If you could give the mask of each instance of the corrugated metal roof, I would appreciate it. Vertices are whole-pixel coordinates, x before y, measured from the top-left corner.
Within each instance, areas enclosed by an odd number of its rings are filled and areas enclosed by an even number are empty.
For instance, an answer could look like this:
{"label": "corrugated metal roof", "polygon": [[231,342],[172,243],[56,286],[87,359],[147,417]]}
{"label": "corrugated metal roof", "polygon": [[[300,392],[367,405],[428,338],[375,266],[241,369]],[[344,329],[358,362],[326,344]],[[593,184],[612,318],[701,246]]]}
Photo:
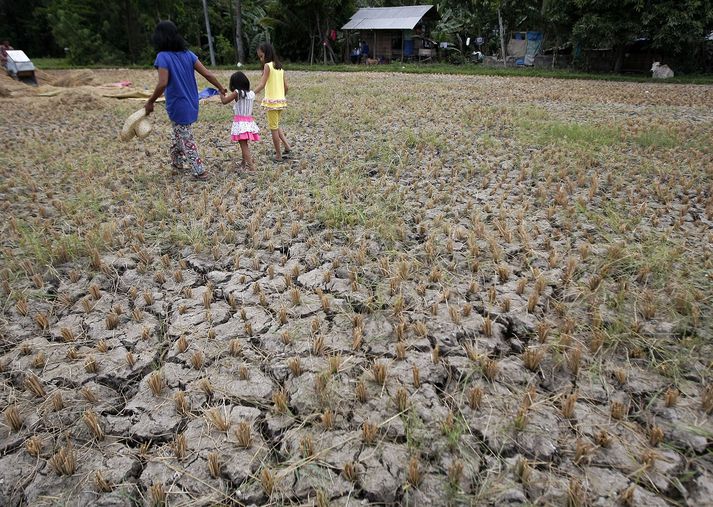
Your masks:
{"label": "corrugated metal roof", "polygon": [[358,10],[347,24],[342,27],[343,30],[350,30],[361,29],[372,30],[395,29],[412,29],[418,24],[421,19],[433,6],[431,5],[415,5],[413,6],[375,8],[363,8]]}

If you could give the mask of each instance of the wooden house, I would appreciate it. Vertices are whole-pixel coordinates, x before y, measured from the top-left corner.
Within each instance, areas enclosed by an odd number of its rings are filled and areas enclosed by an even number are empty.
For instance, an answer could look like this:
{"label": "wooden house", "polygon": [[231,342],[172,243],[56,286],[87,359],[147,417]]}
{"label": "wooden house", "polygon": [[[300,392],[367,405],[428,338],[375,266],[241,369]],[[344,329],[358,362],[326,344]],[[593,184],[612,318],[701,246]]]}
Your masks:
{"label": "wooden house", "polygon": [[430,29],[437,18],[437,12],[434,5],[414,5],[413,6],[366,8],[359,9],[342,28],[346,33],[349,48],[356,47],[361,39],[369,45],[369,58],[383,62],[390,62],[395,60],[428,59],[436,54],[435,44],[429,39]]}

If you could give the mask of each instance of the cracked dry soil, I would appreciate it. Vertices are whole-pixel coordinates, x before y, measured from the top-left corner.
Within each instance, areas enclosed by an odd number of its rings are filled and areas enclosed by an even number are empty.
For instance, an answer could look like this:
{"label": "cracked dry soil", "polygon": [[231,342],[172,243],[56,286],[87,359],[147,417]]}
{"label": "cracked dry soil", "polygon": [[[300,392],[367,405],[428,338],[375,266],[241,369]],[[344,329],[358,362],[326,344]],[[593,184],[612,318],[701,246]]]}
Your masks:
{"label": "cracked dry soil", "polygon": [[[158,106],[150,138],[121,145],[116,138],[123,119],[142,103],[107,99],[71,89],[56,97],[38,97],[22,89],[1,100],[2,176],[0,370],[0,504],[5,505],[567,505],[707,505],[713,497],[712,273],[713,269],[713,87],[486,77],[293,72],[284,129],[296,150],[288,164],[271,165],[268,141],[253,146],[258,170],[236,174],[237,149],[228,142],[231,111],[215,102],[203,103],[195,137],[214,178],[204,185],[167,169],[168,120]],[[97,83],[130,78],[138,88],[154,83],[152,71],[94,71]]]}

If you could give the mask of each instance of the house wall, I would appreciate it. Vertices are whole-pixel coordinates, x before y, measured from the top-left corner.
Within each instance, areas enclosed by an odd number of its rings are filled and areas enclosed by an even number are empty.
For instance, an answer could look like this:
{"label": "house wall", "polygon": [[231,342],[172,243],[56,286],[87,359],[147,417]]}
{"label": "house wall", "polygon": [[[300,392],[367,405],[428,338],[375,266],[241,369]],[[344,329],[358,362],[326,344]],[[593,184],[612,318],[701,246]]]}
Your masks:
{"label": "house wall", "polygon": [[370,54],[370,58],[383,58],[388,61],[401,58],[401,47],[399,42],[398,49],[392,47],[395,40],[400,40],[402,30],[361,30],[358,35],[350,35],[350,41],[352,46],[356,46],[359,39],[366,40],[369,46]]}

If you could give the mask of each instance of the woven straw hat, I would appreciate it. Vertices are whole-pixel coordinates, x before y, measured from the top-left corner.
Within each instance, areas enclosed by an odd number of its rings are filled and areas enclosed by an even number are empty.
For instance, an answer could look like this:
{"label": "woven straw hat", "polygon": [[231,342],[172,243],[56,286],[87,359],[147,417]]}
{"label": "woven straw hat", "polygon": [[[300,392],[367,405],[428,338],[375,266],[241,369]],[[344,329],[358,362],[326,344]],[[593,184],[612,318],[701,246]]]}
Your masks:
{"label": "woven straw hat", "polygon": [[147,137],[151,131],[152,127],[146,116],[145,109],[142,108],[128,117],[123,126],[120,136],[123,141],[128,141],[136,136],[140,139]]}

